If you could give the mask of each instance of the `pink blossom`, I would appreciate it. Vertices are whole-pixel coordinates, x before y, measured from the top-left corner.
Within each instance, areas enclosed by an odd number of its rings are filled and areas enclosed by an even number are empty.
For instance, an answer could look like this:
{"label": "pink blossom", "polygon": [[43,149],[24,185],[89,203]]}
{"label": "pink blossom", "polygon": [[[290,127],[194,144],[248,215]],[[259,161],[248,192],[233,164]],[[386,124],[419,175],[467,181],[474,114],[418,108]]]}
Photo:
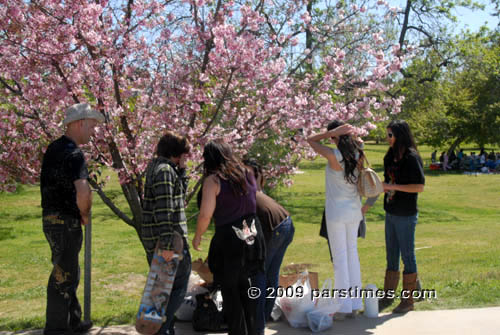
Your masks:
{"label": "pink blossom", "polygon": [[[188,0],[177,2],[150,0],[133,1],[131,22],[125,20],[126,1],[90,2],[40,0],[47,10],[43,12],[19,0],[13,0],[0,8],[0,14],[11,20],[0,20],[0,30],[6,32],[0,39],[0,72],[7,81],[17,81],[22,95],[3,90],[0,108],[0,146],[8,148],[8,153],[0,152],[0,189],[11,189],[17,181],[36,183],[40,169],[40,158],[48,143],[62,133],[60,125],[66,108],[75,102],[88,100],[106,116],[106,123],[100,126],[92,145],[84,147],[89,162],[96,170],[106,165],[119,175],[120,183],[132,186],[142,175],[160,134],[170,129],[188,135],[192,144],[193,167],[201,163],[203,146],[211,139],[228,138],[238,153],[250,152],[256,140],[288,149],[283,156],[263,151],[258,153],[272,161],[266,175],[275,185],[295,172],[296,158],[309,158],[314,156],[300,135],[291,140],[289,131],[301,128],[306,134],[323,127],[326,119],[336,118],[351,120],[362,117],[368,122],[376,117],[368,109],[376,104],[368,96],[381,94],[390,87],[383,82],[406,60],[397,58],[396,50],[384,53],[386,32],[374,30],[370,23],[359,25],[360,15],[369,10],[364,6],[351,8],[335,17],[330,34],[323,34],[326,20],[320,15],[313,21],[300,2],[284,1],[283,11],[275,11],[275,2],[265,2],[261,12],[255,11],[253,7],[225,0],[218,13],[214,12],[214,1]],[[311,50],[304,48],[298,33],[307,28],[319,44],[332,45],[345,34],[362,38],[368,32],[376,31],[372,37],[361,41],[351,49],[319,48],[315,58],[309,57]],[[389,99],[378,106],[396,113],[401,109],[402,99]],[[319,71],[292,74],[292,68],[311,61]],[[285,29],[272,36],[264,13],[275,28],[284,25]],[[189,171],[193,179],[199,178],[200,169]],[[367,82],[367,87],[355,87],[354,82]],[[352,59],[363,59],[361,63],[353,63]],[[14,162],[13,171],[7,162]]]}

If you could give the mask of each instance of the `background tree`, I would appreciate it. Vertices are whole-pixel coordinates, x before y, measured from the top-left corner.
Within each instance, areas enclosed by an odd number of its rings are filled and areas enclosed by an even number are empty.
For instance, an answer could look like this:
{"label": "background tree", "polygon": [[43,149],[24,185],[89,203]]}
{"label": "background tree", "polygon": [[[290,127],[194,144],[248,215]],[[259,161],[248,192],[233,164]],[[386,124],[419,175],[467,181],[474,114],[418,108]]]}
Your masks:
{"label": "background tree", "polygon": [[[400,81],[399,85],[400,92],[405,95],[405,99],[402,113],[398,116],[410,121],[415,130],[415,135],[421,142],[437,147],[447,146],[448,153],[454,150],[462,143],[476,143],[482,147],[488,144],[497,144],[499,135],[498,129],[499,123],[498,105],[499,99],[499,72],[500,66],[498,34],[483,28],[478,34],[467,34],[460,38],[455,38],[456,57],[447,66],[432,74],[435,80],[422,82],[414,78],[405,78]],[[424,77],[429,75],[429,71],[434,71],[435,67],[427,67],[434,61],[439,61],[432,58],[432,52],[423,60],[421,55],[414,58],[408,68],[413,72],[420,72]]]}
{"label": "background tree", "polygon": [[448,93],[445,99],[446,108],[448,120],[447,127],[451,136],[452,143],[449,151],[453,150],[463,141],[476,143],[482,148],[487,144],[500,144],[500,94],[500,41],[498,33],[488,32],[482,32],[476,35],[467,36],[460,44],[461,53],[460,57],[461,61],[450,73]]}

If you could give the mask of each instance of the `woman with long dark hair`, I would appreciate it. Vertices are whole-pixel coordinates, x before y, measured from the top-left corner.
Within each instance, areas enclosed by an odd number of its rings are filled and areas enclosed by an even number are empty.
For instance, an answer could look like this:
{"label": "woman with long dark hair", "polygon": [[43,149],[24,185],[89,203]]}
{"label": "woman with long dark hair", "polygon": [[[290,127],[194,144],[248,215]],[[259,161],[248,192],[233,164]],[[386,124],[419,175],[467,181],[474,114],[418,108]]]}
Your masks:
{"label": "woman with long dark hair", "polygon": [[209,267],[214,276],[214,283],[221,288],[225,318],[228,324],[230,335],[255,335],[256,300],[250,298],[248,294],[249,287],[257,285],[252,283],[252,277],[264,270],[265,250],[265,244],[261,227],[256,215],[256,195],[257,185],[253,175],[234,155],[229,145],[219,141],[211,141],[204,147],[204,178],[200,211],[197,221],[196,231],[192,243],[195,250],[199,250],[201,239],[213,216],[215,223],[215,234],[211,241],[208,258]]}
{"label": "woman with long dark hair", "polygon": [[[417,267],[415,253],[415,232],[418,216],[418,210],[417,205],[418,193],[423,192],[425,181],[422,161],[420,157],[412,134],[409,126],[404,120],[395,120],[390,122],[386,129],[389,148],[384,158],[384,189],[385,193],[384,200],[384,208],[386,212],[385,230],[387,266],[384,283],[384,289],[387,293],[396,291],[400,276],[399,272],[400,254],[404,264],[403,279],[403,289],[408,292],[417,289]],[[413,299],[411,294],[406,297],[402,296],[400,304],[392,311],[395,313],[405,313],[413,309]],[[392,294],[378,301],[380,311],[392,304],[393,298]]]}
{"label": "woman with long dark hair", "polygon": [[[354,317],[357,311],[362,308],[362,302],[359,293],[361,286],[361,276],[357,245],[358,226],[363,217],[359,192],[357,191],[358,168],[365,157],[358,141],[351,135],[353,127],[340,121],[332,121],[328,126],[326,132],[310,136],[307,140],[313,149],[328,160],[326,171],[326,190],[325,213],[328,235],[334,267],[334,275],[335,279],[334,288],[340,292],[346,292],[348,296],[341,300],[341,308],[334,318],[340,320],[346,317]],[[320,143],[324,139],[332,139],[337,148],[333,149]],[[353,290],[353,297],[349,297],[349,290]]]}

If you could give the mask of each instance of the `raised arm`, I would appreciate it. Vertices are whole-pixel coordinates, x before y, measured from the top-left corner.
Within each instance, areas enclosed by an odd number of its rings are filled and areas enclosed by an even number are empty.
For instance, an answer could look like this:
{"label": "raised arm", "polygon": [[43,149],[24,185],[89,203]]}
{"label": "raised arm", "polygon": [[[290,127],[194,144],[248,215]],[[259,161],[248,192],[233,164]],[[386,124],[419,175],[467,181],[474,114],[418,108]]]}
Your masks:
{"label": "raised arm", "polygon": [[335,128],[335,129],[313,135],[307,138],[308,144],[312,147],[314,151],[327,159],[330,167],[334,170],[339,171],[343,170],[340,164],[337,160],[332,150],[327,146],[321,144],[320,141],[322,140],[349,134],[353,131],[354,127],[348,124],[346,124]]}

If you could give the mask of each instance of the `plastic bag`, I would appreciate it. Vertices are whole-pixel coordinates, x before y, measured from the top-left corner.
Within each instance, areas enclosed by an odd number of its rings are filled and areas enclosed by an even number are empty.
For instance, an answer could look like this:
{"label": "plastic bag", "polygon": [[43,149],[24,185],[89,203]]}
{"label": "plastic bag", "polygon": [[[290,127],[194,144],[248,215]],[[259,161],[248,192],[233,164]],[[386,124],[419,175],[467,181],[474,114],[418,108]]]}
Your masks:
{"label": "plastic bag", "polygon": [[[308,312],[306,316],[307,318],[309,328],[314,332],[318,332],[323,331],[332,327],[333,323],[333,316],[339,309],[340,311],[341,303],[337,300],[333,299],[329,293],[328,297],[320,297],[315,299],[314,303],[315,307],[312,311]],[[333,286],[331,278],[326,279],[320,292],[324,292],[324,290],[328,290],[325,292],[332,292],[332,288]]]}
{"label": "plastic bag", "polygon": [[278,321],[281,317],[283,313],[282,312],[279,306],[275,303],[272,310],[271,315],[271,319],[274,321]]}
{"label": "plastic bag", "polygon": [[[187,295],[198,287],[206,283],[198,274],[191,272],[188,283],[187,292],[186,296]],[[201,293],[203,292],[198,292]]]}
{"label": "plastic bag", "polygon": [[191,321],[193,317],[193,313],[196,307],[196,295],[209,292],[208,288],[201,286],[204,282],[198,274],[191,273],[189,279],[187,291],[184,299],[178,310],[176,311],[175,315],[179,320],[184,321]]}
{"label": "plastic bag", "polygon": [[[291,297],[285,296],[277,298],[276,302],[282,311],[291,326],[295,328],[304,327],[308,326],[306,315],[309,312],[314,309],[314,304],[311,298],[311,289],[307,271],[304,271],[295,284],[291,285],[294,293]],[[303,294],[295,294],[300,290],[296,289],[300,286]]]}
{"label": "plastic bag", "polygon": [[214,283],[213,282],[213,275],[210,270],[208,264],[208,258],[204,261],[200,258],[192,262],[192,271],[193,271],[197,272],[200,277],[208,284]]}
{"label": "plastic bag", "polygon": [[328,329],[332,327],[333,323],[333,318],[332,320],[333,315],[331,315],[327,312],[323,312],[320,308],[319,310],[314,310],[307,313],[307,319],[309,327],[313,332],[320,332]]}

